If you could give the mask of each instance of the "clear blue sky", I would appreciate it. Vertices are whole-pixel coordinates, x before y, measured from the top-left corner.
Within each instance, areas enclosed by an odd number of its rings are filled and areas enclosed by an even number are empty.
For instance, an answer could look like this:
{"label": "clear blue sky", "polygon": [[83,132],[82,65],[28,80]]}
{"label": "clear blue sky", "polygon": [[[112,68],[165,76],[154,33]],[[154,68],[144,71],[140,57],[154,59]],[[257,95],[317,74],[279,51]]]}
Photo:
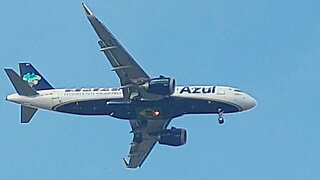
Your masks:
{"label": "clear blue sky", "polygon": [[[178,85],[226,85],[240,88],[258,99],[258,107],[249,112],[227,115],[224,126],[217,125],[217,115],[195,115],[185,116],[174,120],[171,125],[187,128],[188,132],[188,141],[186,145],[178,148],[157,145],[141,169],[133,170],[126,170],[121,158],[127,155],[132,138],[128,122],[106,117],[83,117],[39,110],[30,124],[19,124],[20,109],[18,105],[4,101],[5,96],[15,91],[3,72],[1,77],[0,140],[0,179],[180,179],[233,179],[262,180],[279,179],[298,180],[302,179],[315,180],[320,178],[320,117],[319,113],[320,89],[319,71],[320,67],[320,0],[259,0],[246,0],[170,1],[115,1],[89,0],[85,2],[93,11],[110,29],[136,60],[150,76],[168,75],[176,78]],[[60,1],[15,1],[3,0],[0,7],[0,43],[1,67],[16,67],[19,61],[31,61],[55,87],[119,87],[119,82],[115,73],[110,71],[110,65],[101,52],[97,43],[98,38],[86,18],[79,0]]]}

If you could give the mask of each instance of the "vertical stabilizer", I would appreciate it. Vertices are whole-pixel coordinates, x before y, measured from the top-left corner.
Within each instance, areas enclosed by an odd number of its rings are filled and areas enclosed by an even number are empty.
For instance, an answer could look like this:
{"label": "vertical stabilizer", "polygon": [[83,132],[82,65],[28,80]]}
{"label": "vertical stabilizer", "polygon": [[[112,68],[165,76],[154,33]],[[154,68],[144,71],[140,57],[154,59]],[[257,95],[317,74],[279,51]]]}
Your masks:
{"label": "vertical stabilizer", "polygon": [[19,63],[20,75],[23,79],[23,80],[27,81],[30,86],[36,90],[41,90],[54,89],[40,73],[33,67],[31,63]]}
{"label": "vertical stabilizer", "polygon": [[38,109],[29,107],[22,105],[21,106],[21,123],[29,123],[32,118]]}

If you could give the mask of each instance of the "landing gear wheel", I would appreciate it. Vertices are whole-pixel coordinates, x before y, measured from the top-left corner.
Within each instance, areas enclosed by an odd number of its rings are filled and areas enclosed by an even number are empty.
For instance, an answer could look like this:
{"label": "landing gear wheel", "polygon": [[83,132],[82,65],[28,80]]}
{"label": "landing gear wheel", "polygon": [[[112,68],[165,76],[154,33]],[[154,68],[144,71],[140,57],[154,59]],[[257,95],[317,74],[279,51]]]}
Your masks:
{"label": "landing gear wheel", "polygon": [[218,116],[219,114],[218,121],[219,124],[223,124],[224,122],[223,114],[223,110],[220,108],[218,110]]}
{"label": "landing gear wheel", "polygon": [[223,117],[219,117],[218,119],[218,123],[221,124],[225,123],[224,122],[224,118]]}

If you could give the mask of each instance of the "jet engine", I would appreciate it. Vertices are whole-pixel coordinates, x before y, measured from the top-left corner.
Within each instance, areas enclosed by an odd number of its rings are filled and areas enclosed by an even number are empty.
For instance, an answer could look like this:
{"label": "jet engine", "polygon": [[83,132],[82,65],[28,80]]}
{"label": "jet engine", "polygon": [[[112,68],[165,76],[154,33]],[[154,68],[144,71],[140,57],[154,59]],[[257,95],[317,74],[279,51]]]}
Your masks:
{"label": "jet engine", "polygon": [[163,130],[157,138],[157,139],[160,145],[161,144],[172,146],[180,146],[186,144],[187,136],[186,130],[181,128],[173,128],[169,129]]}
{"label": "jet engine", "polygon": [[175,89],[175,79],[162,76],[158,77],[160,78],[153,78],[151,79],[146,83],[142,86],[146,89],[146,91],[149,93],[161,95],[165,96],[167,95],[171,95],[174,93]]}

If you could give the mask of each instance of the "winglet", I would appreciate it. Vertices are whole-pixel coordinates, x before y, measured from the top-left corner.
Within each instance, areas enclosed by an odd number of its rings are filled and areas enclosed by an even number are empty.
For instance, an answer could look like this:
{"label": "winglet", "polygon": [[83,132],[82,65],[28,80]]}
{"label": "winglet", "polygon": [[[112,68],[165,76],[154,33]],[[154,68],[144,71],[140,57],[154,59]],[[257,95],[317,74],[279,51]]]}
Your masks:
{"label": "winglet", "polygon": [[129,164],[125,158],[123,158],[124,164],[125,162],[125,164],[127,168]]}
{"label": "winglet", "polygon": [[82,5],[87,16],[92,16],[93,14],[91,10],[90,10],[86,4],[82,3]]}

